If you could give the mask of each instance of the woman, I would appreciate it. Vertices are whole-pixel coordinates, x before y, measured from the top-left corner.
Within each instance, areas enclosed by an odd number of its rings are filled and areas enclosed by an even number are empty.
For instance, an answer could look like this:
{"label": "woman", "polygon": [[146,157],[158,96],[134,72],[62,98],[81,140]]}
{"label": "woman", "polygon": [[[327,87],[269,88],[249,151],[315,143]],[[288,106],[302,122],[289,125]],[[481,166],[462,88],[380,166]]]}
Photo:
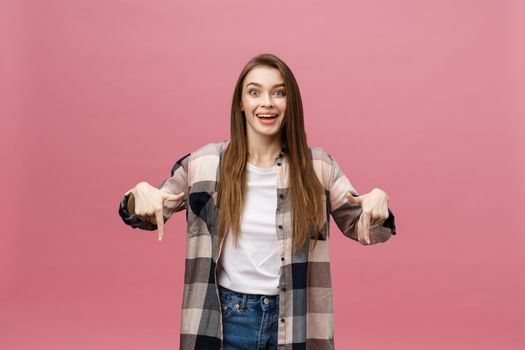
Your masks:
{"label": "woman", "polygon": [[187,210],[187,246],[180,349],[334,349],[332,298],[328,246],[330,213],[344,235],[365,245],[387,241],[395,232],[394,215],[388,207],[388,195],[378,188],[359,196],[333,157],[318,147],[309,147],[305,133],[301,97],[294,75],[284,62],[272,54],[261,54],[250,60],[243,69],[235,86],[231,114],[231,140],[207,144],[179,159],[171,170],[171,176],[156,187],[142,181],[123,195],[118,212],[127,225],[146,230],[158,230],[160,240],[163,235],[163,225],[175,211]]}

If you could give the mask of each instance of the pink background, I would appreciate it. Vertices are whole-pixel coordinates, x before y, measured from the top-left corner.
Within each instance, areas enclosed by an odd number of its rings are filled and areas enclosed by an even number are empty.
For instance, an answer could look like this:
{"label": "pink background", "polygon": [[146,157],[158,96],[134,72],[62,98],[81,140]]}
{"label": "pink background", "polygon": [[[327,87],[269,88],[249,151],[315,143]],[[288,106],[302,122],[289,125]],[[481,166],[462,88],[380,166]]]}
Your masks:
{"label": "pink background", "polygon": [[185,216],[179,213],[168,222],[164,242],[158,243],[155,232],[133,230],[122,222],[116,211],[122,194],[142,179],[156,185],[168,176],[175,159],[205,144],[229,138],[229,110],[234,83],[243,65],[254,55],[272,51],[292,68],[302,91],[309,144],[322,147],[335,156],[358,191],[365,193],[377,187],[388,192],[399,234],[385,244],[365,247],[343,236],[332,221],[332,265],[335,313],[335,343],[338,349],[522,349],[525,342],[525,234],[523,226],[524,176],[525,95],[524,5],[518,1],[417,0],[273,1],[87,1],[11,1],[0,4],[1,80],[2,226],[0,240],[0,349],[178,349],[185,246]]}

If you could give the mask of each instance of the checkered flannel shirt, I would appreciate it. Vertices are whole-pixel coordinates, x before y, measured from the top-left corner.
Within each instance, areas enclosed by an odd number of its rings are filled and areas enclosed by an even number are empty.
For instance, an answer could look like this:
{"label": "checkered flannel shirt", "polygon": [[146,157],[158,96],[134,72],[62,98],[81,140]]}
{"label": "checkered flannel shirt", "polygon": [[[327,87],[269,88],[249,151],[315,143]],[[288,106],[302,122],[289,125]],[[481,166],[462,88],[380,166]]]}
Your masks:
{"label": "checkered flannel shirt", "polygon": [[[288,186],[289,158],[285,145],[274,161],[274,167],[277,173],[277,189],[278,201],[275,228],[281,260],[279,291],[280,299],[278,333],[278,348],[282,350],[312,349],[321,350],[334,349],[333,301],[332,296],[329,251],[329,214],[344,235],[358,242],[356,231],[357,223],[362,212],[361,207],[350,203],[346,197],[347,193],[358,194],[333,157],[318,147],[309,147],[314,169],[325,190],[325,224],[318,234],[318,241],[313,252],[313,238],[301,250],[292,255],[292,237],[291,206]],[[217,187],[221,156],[230,140],[225,140],[207,144],[177,160],[171,171],[171,175],[158,186],[160,190],[173,194],[185,192],[185,198],[180,201],[169,201],[164,204],[163,213],[165,222],[176,212],[186,210],[187,224],[185,270],[180,336],[180,350],[218,350],[223,348],[223,328],[218,290],[216,266],[220,252],[217,233],[218,224]],[[389,217],[383,224],[370,228],[371,244],[385,242],[396,233],[393,212],[389,209]],[[128,226],[145,230],[156,230],[158,226],[127,212],[127,196],[122,196],[119,207],[119,215]]]}

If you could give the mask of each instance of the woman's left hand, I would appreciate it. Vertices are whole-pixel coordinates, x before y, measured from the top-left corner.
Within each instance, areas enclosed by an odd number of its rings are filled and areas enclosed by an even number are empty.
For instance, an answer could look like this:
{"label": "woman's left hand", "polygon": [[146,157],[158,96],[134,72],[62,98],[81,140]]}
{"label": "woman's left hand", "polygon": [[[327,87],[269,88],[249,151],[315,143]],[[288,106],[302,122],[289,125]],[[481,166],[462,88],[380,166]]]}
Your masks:
{"label": "woman's left hand", "polygon": [[381,224],[389,217],[388,206],[389,197],[385,192],[378,188],[374,188],[373,190],[366,194],[355,197],[349,192],[347,195],[348,200],[352,203],[359,206],[363,209],[357,228],[358,239],[361,244],[370,244],[370,237],[369,232],[370,226]]}

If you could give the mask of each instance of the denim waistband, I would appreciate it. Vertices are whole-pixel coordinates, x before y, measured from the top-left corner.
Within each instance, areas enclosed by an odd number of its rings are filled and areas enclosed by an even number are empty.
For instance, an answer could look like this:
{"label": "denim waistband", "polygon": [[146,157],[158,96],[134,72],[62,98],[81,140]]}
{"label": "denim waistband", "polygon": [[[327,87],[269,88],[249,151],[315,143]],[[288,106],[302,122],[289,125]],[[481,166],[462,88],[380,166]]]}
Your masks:
{"label": "denim waistband", "polygon": [[260,306],[264,309],[268,309],[278,307],[279,303],[279,295],[274,295],[252,294],[243,293],[231,290],[225,287],[219,285],[219,292],[222,300],[227,302],[231,302],[239,305],[240,309],[243,310],[247,307],[255,307]]}

